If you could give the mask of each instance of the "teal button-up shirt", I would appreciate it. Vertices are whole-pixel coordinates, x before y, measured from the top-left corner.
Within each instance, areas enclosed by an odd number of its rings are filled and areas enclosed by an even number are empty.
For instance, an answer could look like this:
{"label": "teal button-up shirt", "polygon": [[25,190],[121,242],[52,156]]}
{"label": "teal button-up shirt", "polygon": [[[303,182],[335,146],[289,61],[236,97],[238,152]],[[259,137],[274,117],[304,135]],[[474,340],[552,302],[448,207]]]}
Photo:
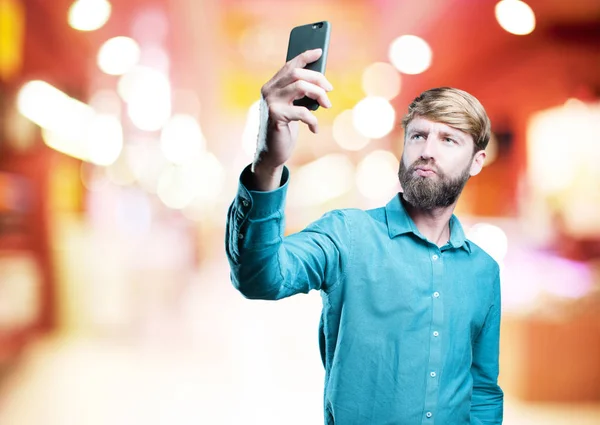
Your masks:
{"label": "teal button-up shirt", "polygon": [[404,208],[401,193],[384,207],[371,210],[349,209],[331,211],[296,235],[284,236],[284,209],[289,173],[285,168],[281,187],[271,192],[251,191],[246,183],[250,172],[248,168],[242,173],[238,194],[229,210],[225,241],[233,285],[247,298],[273,300],[320,289],[323,305],[319,332],[321,354],[325,369],[324,409],[326,425],[426,425],[501,424],[503,416],[503,393],[498,384],[499,329],[501,316],[499,266],[488,254],[466,238],[458,219],[454,215],[450,221],[450,240],[442,248],[423,237]]}

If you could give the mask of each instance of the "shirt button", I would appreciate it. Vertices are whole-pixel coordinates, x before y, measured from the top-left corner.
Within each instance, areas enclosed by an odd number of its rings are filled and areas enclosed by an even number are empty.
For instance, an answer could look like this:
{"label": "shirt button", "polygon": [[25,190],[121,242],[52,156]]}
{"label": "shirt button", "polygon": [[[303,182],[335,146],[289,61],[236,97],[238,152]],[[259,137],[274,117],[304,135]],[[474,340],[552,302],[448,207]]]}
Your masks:
{"label": "shirt button", "polygon": [[245,236],[241,233],[238,234],[238,239],[242,240],[244,237]]}
{"label": "shirt button", "polygon": [[437,291],[433,293],[433,295],[436,299],[437,298],[440,296],[439,291],[438,293]]}
{"label": "shirt button", "polygon": [[242,200],[242,205],[247,208],[249,206],[249,202],[245,199]]}
{"label": "shirt button", "polygon": [[433,377],[437,376],[436,375],[436,372],[432,372],[434,371],[430,372],[430,376]]}
{"label": "shirt button", "polygon": [[438,259],[439,258],[437,254],[434,254],[432,257],[432,258],[434,261]]}
{"label": "shirt button", "polygon": [[433,334],[434,337],[438,337],[439,336],[439,332],[438,331],[434,331]]}
{"label": "shirt button", "polygon": [[431,418],[432,417],[432,413],[431,412],[427,412],[426,415],[427,418]]}

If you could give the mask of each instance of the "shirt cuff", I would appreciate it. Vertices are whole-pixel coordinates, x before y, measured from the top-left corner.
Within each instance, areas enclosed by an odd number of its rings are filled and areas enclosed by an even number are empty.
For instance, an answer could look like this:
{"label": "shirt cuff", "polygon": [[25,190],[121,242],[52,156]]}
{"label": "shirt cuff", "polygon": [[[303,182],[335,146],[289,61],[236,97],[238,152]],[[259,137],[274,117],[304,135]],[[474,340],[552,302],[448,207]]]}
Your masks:
{"label": "shirt cuff", "polygon": [[251,169],[251,165],[248,165],[242,172],[240,176],[239,183],[238,194],[236,198],[237,207],[243,211],[245,211],[247,216],[251,218],[256,217],[266,217],[284,209],[289,180],[289,170],[285,165],[283,169],[280,187],[271,191],[262,191],[252,190],[253,175]]}

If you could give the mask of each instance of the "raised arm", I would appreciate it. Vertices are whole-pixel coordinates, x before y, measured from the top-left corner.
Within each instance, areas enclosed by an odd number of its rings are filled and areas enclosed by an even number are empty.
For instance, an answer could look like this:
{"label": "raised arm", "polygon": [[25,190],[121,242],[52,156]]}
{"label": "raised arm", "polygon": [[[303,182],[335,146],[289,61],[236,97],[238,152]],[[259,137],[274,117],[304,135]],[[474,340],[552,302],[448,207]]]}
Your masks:
{"label": "raised arm", "polygon": [[331,107],[327,92],[333,88],[321,73],[304,69],[306,64],[316,61],[321,56],[321,49],[306,51],[285,64],[261,90],[261,122],[254,163],[241,174],[238,195],[229,209],[226,233],[226,250],[231,269],[231,278],[235,287],[248,298],[277,299],[313,289],[330,289],[341,279],[350,254],[350,244],[347,219],[341,211],[329,213],[300,233],[284,239],[285,222],[284,218],[285,198],[289,174],[284,165],[291,156],[297,140],[298,121],[304,122],[315,134],[318,130],[317,118],[306,107],[292,105],[294,100],[307,96],[316,100],[324,107]]}

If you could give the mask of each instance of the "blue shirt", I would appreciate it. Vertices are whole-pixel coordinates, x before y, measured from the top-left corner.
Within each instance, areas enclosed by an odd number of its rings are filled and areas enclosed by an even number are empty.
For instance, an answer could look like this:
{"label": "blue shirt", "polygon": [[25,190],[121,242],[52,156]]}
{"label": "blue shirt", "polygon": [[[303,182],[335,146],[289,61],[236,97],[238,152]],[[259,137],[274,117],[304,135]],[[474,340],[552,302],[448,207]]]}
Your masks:
{"label": "blue shirt", "polygon": [[498,375],[499,333],[501,312],[499,266],[488,254],[466,238],[458,219],[453,215],[450,221],[450,240],[442,248],[424,238],[404,208],[401,194],[396,195],[385,207],[365,211],[358,209],[333,210],[297,234],[284,236],[284,210],[289,171],[285,168],[280,188],[269,192],[249,191],[250,171],[247,167],[241,175],[238,193],[229,210],[225,241],[233,285],[247,298],[273,300],[320,289],[323,305],[319,333],[321,354],[325,370],[324,407],[326,425],[426,425],[501,424],[503,416],[503,393],[497,382]]}

